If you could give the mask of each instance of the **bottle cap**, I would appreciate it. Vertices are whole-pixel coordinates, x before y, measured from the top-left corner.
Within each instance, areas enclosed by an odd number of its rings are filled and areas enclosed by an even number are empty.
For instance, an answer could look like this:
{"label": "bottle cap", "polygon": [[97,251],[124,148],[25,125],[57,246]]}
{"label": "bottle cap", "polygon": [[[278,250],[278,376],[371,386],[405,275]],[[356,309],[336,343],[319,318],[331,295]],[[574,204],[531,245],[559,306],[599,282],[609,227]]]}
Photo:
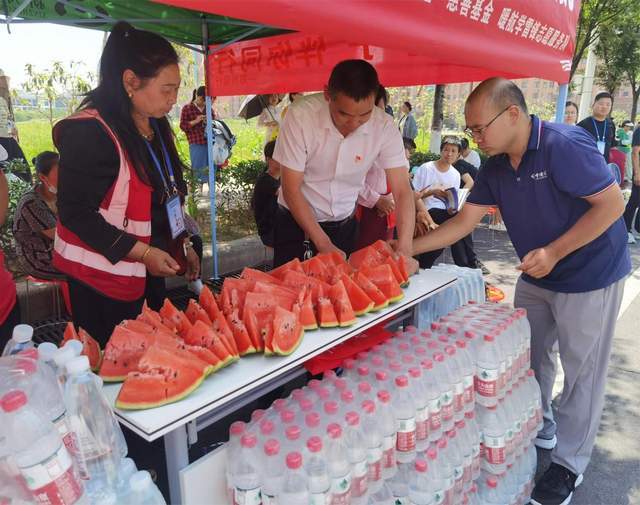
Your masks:
{"label": "bottle cap", "polygon": [[241,445],[242,447],[251,448],[255,447],[255,446],[257,442],[257,437],[254,435],[250,433],[246,433],[242,435],[241,440]]}
{"label": "bottle cap", "polygon": [[323,446],[321,438],[317,436],[313,436],[308,439],[307,444],[307,448],[308,448],[310,452],[315,453],[321,451]]}
{"label": "bottle cap", "polygon": [[435,353],[433,356],[434,360],[438,362],[443,362],[444,360],[444,355],[441,353]]}
{"label": "bottle cap", "polygon": [[377,393],[377,398],[383,403],[389,403],[391,399],[390,393],[386,390],[382,390]]}
{"label": "bottle cap", "polygon": [[264,419],[260,424],[260,428],[261,434],[266,436],[270,435],[274,432],[275,426],[275,424],[271,421],[267,419]]}
{"label": "bottle cap", "polygon": [[388,378],[388,374],[383,370],[378,370],[377,372],[376,370],[375,376],[376,380],[381,381],[386,381]]}
{"label": "bottle cap", "polygon": [[261,409],[258,409],[254,410],[251,416],[251,419],[254,423],[259,421],[263,418],[265,414],[265,410]]}
{"label": "bottle cap", "polygon": [[437,450],[434,448],[436,447],[430,447],[426,452],[426,454],[429,459],[433,461],[437,459]]}
{"label": "bottle cap", "polygon": [[342,429],[340,425],[337,423],[332,423],[327,426],[327,434],[328,434],[330,438],[335,439],[340,437],[342,433]]}
{"label": "bottle cap", "polygon": [[345,419],[348,425],[352,426],[356,426],[359,424],[360,420],[359,416],[356,412],[350,411],[345,415]]}
{"label": "bottle cap", "polygon": [[280,412],[280,418],[283,423],[290,423],[294,421],[295,417],[295,412],[291,410],[287,409],[286,409]]}
{"label": "bottle cap", "polygon": [[415,462],[415,470],[420,473],[422,473],[426,472],[428,467],[426,461],[422,459],[417,459]]}
{"label": "bottle cap", "polygon": [[19,356],[28,358],[32,360],[37,360],[39,356],[38,350],[35,348],[28,348],[23,350],[18,353]]}
{"label": "bottle cap", "polygon": [[280,450],[280,443],[275,439],[270,439],[265,442],[264,447],[264,451],[267,456],[274,456],[278,454]]}
{"label": "bottle cap", "polygon": [[66,362],[76,357],[75,353],[70,347],[64,347],[57,350],[53,357],[54,362],[59,369],[63,369]]}
{"label": "bottle cap", "polygon": [[240,436],[244,433],[246,428],[246,424],[242,421],[234,421],[230,426],[230,430],[229,428],[230,435],[236,436]]}
{"label": "bottle cap", "polygon": [[408,364],[412,364],[414,361],[414,357],[411,355],[404,354],[402,358],[403,363]]}
{"label": "bottle cap", "polygon": [[307,412],[313,408],[313,402],[308,398],[302,398],[299,403],[300,408],[303,412]]}
{"label": "bottle cap", "polygon": [[53,356],[57,351],[58,349],[54,343],[48,342],[44,342],[39,345],[37,349],[38,351],[38,358],[42,361],[49,361],[53,360]]}
{"label": "bottle cap", "polygon": [[380,367],[384,365],[384,359],[380,356],[374,356],[372,359],[372,364],[376,367]]}
{"label": "bottle cap", "polygon": [[406,376],[402,375],[395,378],[395,384],[399,387],[407,387],[408,385],[408,380]]}
{"label": "bottle cap", "polygon": [[353,392],[349,390],[346,390],[341,393],[341,400],[346,403],[350,403],[354,400],[354,396]]}
{"label": "bottle cap", "polygon": [[368,366],[364,365],[358,367],[357,372],[360,377],[368,376],[370,371]]}
{"label": "bottle cap", "polygon": [[497,478],[493,476],[490,477],[488,477],[486,481],[488,487],[493,488],[497,488],[497,483],[498,485]]}
{"label": "bottle cap", "polygon": [[439,449],[442,450],[446,448],[447,446],[447,438],[445,437],[441,437],[443,438],[439,439],[437,444]]}
{"label": "bottle cap", "polygon": [[69,360],[66,364],[66,370],[68,375],[76,375],[90,370],[89,360],[87,356],[81,355],[82,356],[77,356]]}
{"label": "bottle cap", "polygon": [[360,382],[358,385],[358,392],[365,395],[371,393],[372,388],[370,384],[366,382]]}
{"label": "bottle cap", "polygon": [[284,399],[281,398],[276,400],[273,403],[273,408],[278,412],[279,412],[283,411],[286,407],[287,403]]}
{"label": "bottle cap", "polygon": [[25,393],[20,390],[14,390],[4,395],[0,400],[0,406],[4,412],[8,413],[13,412],[24,406],[27,402],[27,398]]}
{"label": "bottle cap", "polygon": [[371,400],[367,400],[363,401],[362,406],[363,411],[369,414],[373,414],[375,411],[375,403]]}
{"label": "bottle cap", "polygon": [[421,346],[416,346],[414,349],[415,354],[420,357],[424,356],[427,352],[425,348]]}
{"label": "bottle cap", "polygon": [[410,367],[408,371],[409,375],[414,379],[419,378],[422,376],[422,373],[420,369],[416,367]]}
{"label": "bottle cap", "polygon": [[433,368],[433,361],[430,359],[426,359],[421,361],[421,366],[424,368],[429,370]]}
{"label": "bottle cap", "polygon": [[83,345],[81,341],[74,339],[70,339],[72,340],[68,340],[64,345],[63,348],[66,348],[71,349],[75,356],[80,356],[83,350]]}
{"label": "bottle cap", "polygon": [[305,416],[305,425],[310,428],[315,428],[319,425],[321,420],[320,415],[316,412],[311,412]]}
{"label": "bottle cap", "polygon": [[33,336],[33,329],[30,325],[24,324],[19,324],[14,327],[12,335],[12,340],[17,343],[25,343],[31,341]]}
{"label": "bottle cap", "polygon": [[342,391],[346,389],[348,384],[346,380],[342,378],[339,378],[334,380],[334,386],[337,390]]}
{"label": "bottle cap", "polygon": [[325,402],[323,407],[326,414],[328,414],[332,415],[337,413],[339,407],[337,402],[335,401],[327,401],[329,402]]}
{"label": "bottle cap", "polygon": [[132,491],[143,491],[147,489],[154,484],[148,471],[138,471],[130,478],[129,483]]}
{"label": "bottle cap", "polygon": [[301,468],[302,464],[302,455],[298,452],[290,452],[286,458],[286,464],[289,469],[295,470]]}
{"label": "bottle cap", "polygon": [[285,431],[285,435],[288,440],[296,440],[300,438],[301,433],[301,429],[300,427],[296,425],[292,425],[292,426],[287,427]]}
{"label": "bottle cap", "polygon": [[402,371],[402,366],[399,362],[395,361],[393,361],[389,363],[389,368],[391,371],[396,373]]}

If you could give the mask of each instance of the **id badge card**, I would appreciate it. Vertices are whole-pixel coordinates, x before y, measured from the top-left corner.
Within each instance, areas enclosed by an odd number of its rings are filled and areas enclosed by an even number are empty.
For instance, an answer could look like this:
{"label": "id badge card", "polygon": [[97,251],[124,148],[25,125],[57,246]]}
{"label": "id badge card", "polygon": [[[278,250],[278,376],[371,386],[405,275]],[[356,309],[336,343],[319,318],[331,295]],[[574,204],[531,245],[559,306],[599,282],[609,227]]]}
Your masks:
{"label": "id badge card", "polygon": [[597,147],[600,153],[604,155],[605,151],[606,145],[605,141],[597,141]]}
{"label": "id badge card", "polygon": [[175,195],[166,202],[166,208],[172,239],[174,240],[179,237],[182,233],[186,232],[185,222],[179,195]]}

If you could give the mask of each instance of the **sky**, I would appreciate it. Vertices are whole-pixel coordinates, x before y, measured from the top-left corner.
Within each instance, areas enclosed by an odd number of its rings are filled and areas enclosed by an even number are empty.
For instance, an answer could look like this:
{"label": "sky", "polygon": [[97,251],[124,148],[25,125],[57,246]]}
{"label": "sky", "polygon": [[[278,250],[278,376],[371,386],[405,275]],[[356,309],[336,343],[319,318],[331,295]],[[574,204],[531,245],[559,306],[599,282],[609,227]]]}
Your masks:
{"label": "sky", "polygon": [[25,64],[31,63],[39,70],[51,67],[53,62],[60,61],[67,64],[71,61],[82,61],[85,65],[86,71],[90,71],[96,74],[102,46],[103,31],[91,30],[52,24],[33,24],[11,25],[11,34],[8,34],[5,24],[0,24],[0,68],[11,78],[10,82],[11,88],[18,88],[26,79],[24,68]]}

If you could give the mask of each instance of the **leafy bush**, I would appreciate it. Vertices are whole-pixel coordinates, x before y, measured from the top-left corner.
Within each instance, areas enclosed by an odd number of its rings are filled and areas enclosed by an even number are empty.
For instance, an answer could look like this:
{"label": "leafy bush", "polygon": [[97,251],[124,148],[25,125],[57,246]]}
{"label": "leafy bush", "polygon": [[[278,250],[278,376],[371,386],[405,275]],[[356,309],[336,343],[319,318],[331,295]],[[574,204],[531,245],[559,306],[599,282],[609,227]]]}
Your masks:
{"label": "leafy bush", "polygon": [[422,152],[416,151],[411,157],[409,161],[410,163],[410,167],[414,167],[419,166],[429,161],[434,161],[439,159],[440,155],[435,153],[429,152]]}
{"label": "leafy bush", "polygon": [[[7,261],[7,266],[10,271],[18,273],[17,257],[14,239],[12,230],[14,221],[15,212],[19,201],[25,192],[31,188],[30,184],[19,178],[15,177],[8,178],[9,202],[5,224],[0,229],[0,247],[4,253]],[[11,174],[10,170],[16,169],[21,172],[24,168],[24,163],[17,163],[14,161],[6,172]],[[22,165],[22,169],[18,168]]]}

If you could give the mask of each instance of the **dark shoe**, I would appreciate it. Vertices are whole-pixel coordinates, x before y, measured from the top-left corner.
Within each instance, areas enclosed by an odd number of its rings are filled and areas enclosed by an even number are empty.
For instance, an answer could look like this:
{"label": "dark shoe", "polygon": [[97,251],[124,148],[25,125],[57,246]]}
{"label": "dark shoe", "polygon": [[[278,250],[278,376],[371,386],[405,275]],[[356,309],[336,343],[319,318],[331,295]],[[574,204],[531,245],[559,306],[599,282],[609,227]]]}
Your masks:
{"label": "dark shoe", "polygon": [[491,273],[489,269],[479,260],[477,260],[476,263],[476,268],[478,268],[482,270],[482,274],[484,275],[488,275]]}
{"label": "dark shoe", "polygon": [[583,474],[576,475],[566,468],[553,462],[538,482],[534,488],[531,498],[530,503],[534,505],[568,505],[571,501],[572,496],[576,487],[580,485],[583,479]]}

